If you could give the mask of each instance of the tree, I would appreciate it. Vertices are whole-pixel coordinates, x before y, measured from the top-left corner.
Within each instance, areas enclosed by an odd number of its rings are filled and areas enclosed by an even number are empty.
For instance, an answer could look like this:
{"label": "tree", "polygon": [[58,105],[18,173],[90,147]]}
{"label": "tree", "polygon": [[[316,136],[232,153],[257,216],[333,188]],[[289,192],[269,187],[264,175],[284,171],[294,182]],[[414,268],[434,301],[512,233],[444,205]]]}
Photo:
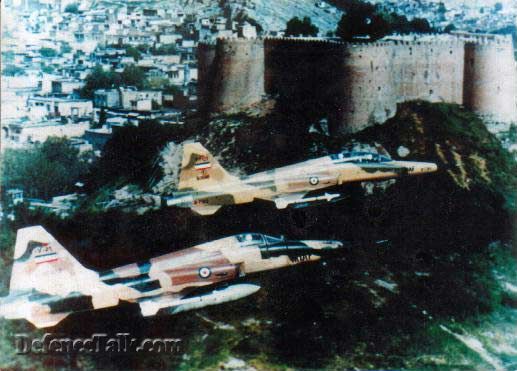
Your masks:
{"label": "tree", "polygon": [[88,99],[93,99],[94,91],[98,89],[108,89],[114,87],[119,87],[121,83],[121,79],[120,74],[113,71],[106,71],[100,66],[96,66],[90,74],[86,77],[84,86],[80,92],[81,97]]}
{"label": "tree", "polygon": [[144,87],[145,79],[145,72],[139,67],[132,64],[125,67],[122,73],[118,73],[112,70],[106,71],[100,66],[96,66],[90,74],[86,77],[84,86],[80,92],[81,97],[88,99],[93,99],[94,92],[98,89],[103,89],[118,88],[122,86],[133,86],[140,90]]}
{"label": "tree", "polygon": [[2,70],[2,75],[7,76],[12,76],[23,75],[25,71],[24,70],[23,68],[10,64],[8,65],[6,65]]}
{"label": "tree", "polygon": [[175,128],[161,125],[157,120],[147,120],[140,123],[138,127],[132,126],[126,126],[118,129],[104,147],[102,156],[94,165],[88,177],[87,186],[89,190],[95,190],[107,184],[117,183],[121,181],[130,182],[134,182],[144,187],[146,187],[155,169],[155,161],[160,151],[164,145],[176,137]]}
{"label": "tree", "polygon": [[175,54],[177,51],[177,46],[174,44],[165,44],[157,48],[152,48],[151,50],[151,54],[156,55],[168,55]]}
{"label": "tree", "polygon": [[350,41],[358,37],[369,37],[373,34],[379,34],[378,29],[376,32],[377,24],[374,22],[379,20],[375,10],[375,6],[369,3],[364,3],[360,1],[352,1],[349,5],[347,10],[339,22],[337,27],[336,34],[344,40]]}
{"label": "tree", "polygon": [[517,141],[517,125],[512,123],[508,131],[508,138],[513,142]]}
{"label": "tree", "polygon": [[433,30],[429,23],[426,19],[420,18],[414,18],[410,23],[411,31],[417,33],[429,33],[433,31]]}
{"label": "tree", "polygon": [[318,27],[314,25],[309,17],[304,17],[302,21],[298,17],[294,17],[288,21],[286,25],[285,36],[317,36],[319,31]]}
{"label": "tree", "polygon": [[106,111],[104,107],[101,107],[99,114],[99,118],[98,122],[91,125],[91,128],[94,129],[102,128],[106,123],[107,119],[107,115]]}
{"label": "tree", "polygon": [[138,44],[136,47],[137,50],[142,53],[147,53],[147,52],[149,48],[147,45],[143,44]]}
{"label": "tree", "polygon": [[136,48],[130,45],[125,45],[125,47],[126,55],[132,57],[137,62],[142,59],[140,51]]}
{"label": "tree", "polygon": [[11,63],[12,62],[14,61],[14,52],[11,50],[7,50],[9,51],[2,51],[1,54],[2,58],[2,62],[6,63],[7,62]]}
{"label": "tree", "polygon": [[46,65],[41,67],[41,71],[44,73],[51,74],[55,72],[53,71],[55,71],[53,66],[49,65]]}
{"label": "tree", "polygon": [[67,13],[79,13],[79,7],[78,3],[73,2],[75,3],[70,3],[65,7],[64,12]]}
{"label": "tree", "polygon": [[169,81],[167,78],[163,77],[155,76],[151,76],[146,79],[144,85],[144,89],[157,90],[163,90],[169,85]]}
{"label": "tree", "polygon": [[70,141],[64,138],[50,137],[45,142],[30,149],[6,149],[2,157],[2,164],[3,170],[2,185],[4,190],[11,188],[22,188],[27,196],[47,199],[53,196],[69,193],[74,190],[74,184],[87,173],[88,165],[86,155],[80,155],[79,150],[72,146]]}
{"label": "tree", "polygon": [[445,27],[443,31],[443,32],[447,33],[451,33],[451,32],[456,30],[456,26],[453,24],[451,23]]}
{"label": "tree", "polygon": [[134,65],[135,64],[130,64],[124,68],[123,72],[120,74],[121,84],[125,86],[133,86],[141,90],[144,86],[145,78],[145,74],[143,70],[139,67]]}
{"label": "tree", "polygon": [[57,51],[55,49],[46,47],[42,47],[40,50],[40,53],[42,57],[49,58],[55,57],[57,55]]}
{"label": "tree", "polygon": [[378,6],[358,0],[352,0],[342,5],[345,12],[338,24],[336,35],[347,41],[352,41],[358,38],[365,38],[374,41],[392,33],[428,33],[434,31],[427,20],[420,18],[415,18],[409,21],[406,17],[393,12],[389,13],[385,12]]}
{"label": "tree", "polygon": [[64,54],[64,53],[68,53],[72,51],[72,47],[67,43],[64,43],[61,45],[60,52]]}

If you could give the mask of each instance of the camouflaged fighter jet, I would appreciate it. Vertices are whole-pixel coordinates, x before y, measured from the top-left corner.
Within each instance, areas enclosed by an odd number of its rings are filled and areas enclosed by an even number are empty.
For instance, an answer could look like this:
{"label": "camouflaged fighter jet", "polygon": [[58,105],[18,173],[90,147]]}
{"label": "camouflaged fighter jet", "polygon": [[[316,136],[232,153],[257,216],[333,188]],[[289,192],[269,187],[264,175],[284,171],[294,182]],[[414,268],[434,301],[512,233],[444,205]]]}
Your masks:
{"label": "camouflaged fighter jet", "polygon": [[323,255],[343,248],[343,243],[336,241],[313,240],[291,241],[254,233],[235,235],[174,252],[144,261],[101,272],[97,272],[84,267],[40,225],[18,230],[15,248],[9,296],[0,299],[0,316],[10,319],[26,319],[39,328],[53,326],[72,313],[116,306],[122,301],[138,303],[143,316],[154,316],[161,310],[169,314],[173,314],[239,299],[254,293],[261,287],[255,284],[231,282],[249,274],[291,266],[319,260]]}
{"label": "camouflaged fighter jet", "polygon": [[258,199],[273,201],[278,209],[289,207],[303,207],[313,203],[338,201],[344,197],[338,193],[316,193],[322,189],[351,182],[384,180],[409,175],[417,175],[437,171],[437,165],[433,163],[400,161],[396,161],[386,156],[367,152],[344,152],[307,161],[239,178],[228,173],[210,153],[199,143],[185,143],[183,147],[183,155],[177,192],[164,199],[165,205],[191,208],[195,212],[202,215],[212,215],[223,205],[248,203]]}

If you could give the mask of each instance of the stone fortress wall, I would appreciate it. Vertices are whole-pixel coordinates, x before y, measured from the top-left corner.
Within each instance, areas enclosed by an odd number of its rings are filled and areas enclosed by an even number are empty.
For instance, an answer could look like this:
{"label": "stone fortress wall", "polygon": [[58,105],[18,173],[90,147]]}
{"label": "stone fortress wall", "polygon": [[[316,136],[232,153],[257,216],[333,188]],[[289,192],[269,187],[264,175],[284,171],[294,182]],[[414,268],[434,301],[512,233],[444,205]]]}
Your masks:
{"label": "stone fortress wall", "polygon": [[511,36],[455,34],[451,35],[422,35],[413,37],[411,41],[393,39],[370,43],[346,43],[317,39],[274,38],[258,39],[219,39],[214,43],[201,43],[198,50],[199,70],[199,95],[200,109],[205,112],[216,113],[238,112],[258,103],[266,97],[274,97],[282,104],[319,112],[330,120],[332,131],[343,133],[354,132],[377,123],[382,123],[396,113],[397,103],[418,99],[434,102],[447,102],[460,104],[495,121],[506,122],[517,122],[517,72]]}

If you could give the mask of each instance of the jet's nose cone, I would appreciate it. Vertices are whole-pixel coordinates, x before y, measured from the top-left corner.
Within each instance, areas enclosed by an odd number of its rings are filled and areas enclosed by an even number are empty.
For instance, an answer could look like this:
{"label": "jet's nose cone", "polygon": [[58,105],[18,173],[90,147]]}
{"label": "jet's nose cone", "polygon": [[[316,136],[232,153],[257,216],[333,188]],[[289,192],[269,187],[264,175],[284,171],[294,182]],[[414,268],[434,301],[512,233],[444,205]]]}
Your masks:
{"label": "jet's nose cone", "polygon": [[344,244],[340,241],[332,241],[332,244],[330,246],[331,249],[340,249],[344,247]]}
{"label": "jet's nose cone", "polygon": [[421,172],[428,173],[437,171],[438,168],[436,163],[421,163],[419,167],[421,171]]}

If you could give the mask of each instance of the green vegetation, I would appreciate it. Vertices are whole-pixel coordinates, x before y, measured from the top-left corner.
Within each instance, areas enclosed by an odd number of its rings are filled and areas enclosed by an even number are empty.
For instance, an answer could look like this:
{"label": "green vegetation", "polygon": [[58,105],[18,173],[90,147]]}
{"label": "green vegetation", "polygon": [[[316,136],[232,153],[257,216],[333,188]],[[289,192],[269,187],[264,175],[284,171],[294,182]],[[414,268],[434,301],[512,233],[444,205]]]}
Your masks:
{"label": "green vegetation", "polygon": [[98,89],[106,89],[123,87],[128,86],[133,86],[140,90],[144,87],[145,79],[145,72],[139,67],[131,64],[125,67],[122,73],[118,73],[112,70],[110,71],[104,71],[101,66],[96,66],[90,74],[85,78],[85,85],[80,92],[81,97],[89,99],[93,99],[94,91]]}
{"label": "green vegetation", "polygon": [[444,33],[450,33],[456,30],[456,26],[455,25],[451,23],[452,24],[447,25],[444,29]]}
{"label": "green vegetation", "polygon": [[120,75],[121,85],[126,86],[133,86],[141,90],[144,86],[145,78],[145,74],[144,70],[133,64],[129,64],[131,65],[126,66]]}
{"label": "green vegetation", "polygon": [[67,43],[63,43],[60,48],[60,52],[63,53],[70,53],[72,51],[72,47]]}
{"label": "green vegetation", "polygon": [[46,47],[42,47],[40,50],[40,53],[42,57],[47,58],[52,58],[57,56],[57,52],[55,49]]}
{"label": "green vegetation", "polygon": [[2,51],[1,54],[2,59],[3,63],[12,63],[14,60],[14,52],[10,50],[8,51]]}
{"label": "green vegetation", "polygon": [[517,125],[512,123],[510,126],[507,136],[509,140],[513,142],[517,142]]}
{"label": "green vegetation", "polygon": [[67,139],[51,137],[44,142],[31,149],[6,149],[2,155],[2,187],[4,191],[10,188],[22,188],[26,197],[31,197],[47,199],[54,196],[68,193],[74,191],[74,184],[82,177],[86,175],[88,168],[88,154],[80,155],[78,150],[71,145]]}
{"label": "green vegetation", "polygon": [[388,13],[382,10],[380,6],[359,0],[335,0],[331,2],[345,12],[337,26],[336,35],[347,41],[352,41],[357,38],[364,38],[373,41],[393,33],[427,33],[435,31],[425,19],[416,18],[410,21],[404,16],[399,15],[395,13]]}
{"label": "green vegetation", "polygon": [[46,65],[41,67],[41,71],[44,73],[50,74],[54,73],[55,70],[53,66],[51,65]]}
{"label": "green vegetation", "polygon": [[168,79],[164,77],[160,77],[152,76],[153,77],[149,77],[145,80],[144,87],[145,89],[158,90],[162,90],[162,91],[167,88],[169,84],[169,80]]}
{"label": "green vegetation", "polygon": [[286,25],[285,36],[317,36],[319,31],[318,27],[312,24],[310,17],[304,17],[301,21],[298,17],[294,17],[288,21]]}
{"label": "green vegetation", "polygon": [[156,55],[168,55],[177,54],[178,50],[176,44],[164,44],[157,48],[154,47],[150,49],[151,54]]}
{"label": "green vegetation", "polygon": [[67,5],[64,10],[65,13],[72,13],[76,14],[79,13],[79,4],[74,2],[75,3],[71,3],[67,4]]}
{"label": "green vegetation", "polygon": [[163,126],[154,120],[141,122],[138,127],[129,126],[118,129],[113,137],[105,146],[101,158],[93,164],[91,172],[87,182],[88,187],[94,191],[104,186],[112,184],[135,183],[147,189],[151,178],[155,175],[156,169],[155,165],[158,154],[162,147],[167,143],[176,138],[177,133],[174,128]]}
{"label": "green vegetation", "polygon": [[9,64],[2,68],[2,75],[7,76],[14,76],[23,75],[25,71],[24,70],[23,68],[10,64]]}
{"label": "green vegetation", "polygon": [[135,58],[133,59],[137,62],[142,59],[141,52],[139,49],[134,47],[130,45],[125,45],[124,47],[126,51],[126,55]]}
{"label": "green vegetation", "polygon": [[119,74],[113,71],[106,71],[100,66],[96,66],[90,74],[86,77],[85,81],[85,85],[80,92],[80,95],[84,98],[93,99],[94,91],[98,89],[107,89],[121,86],[121,80]]}

